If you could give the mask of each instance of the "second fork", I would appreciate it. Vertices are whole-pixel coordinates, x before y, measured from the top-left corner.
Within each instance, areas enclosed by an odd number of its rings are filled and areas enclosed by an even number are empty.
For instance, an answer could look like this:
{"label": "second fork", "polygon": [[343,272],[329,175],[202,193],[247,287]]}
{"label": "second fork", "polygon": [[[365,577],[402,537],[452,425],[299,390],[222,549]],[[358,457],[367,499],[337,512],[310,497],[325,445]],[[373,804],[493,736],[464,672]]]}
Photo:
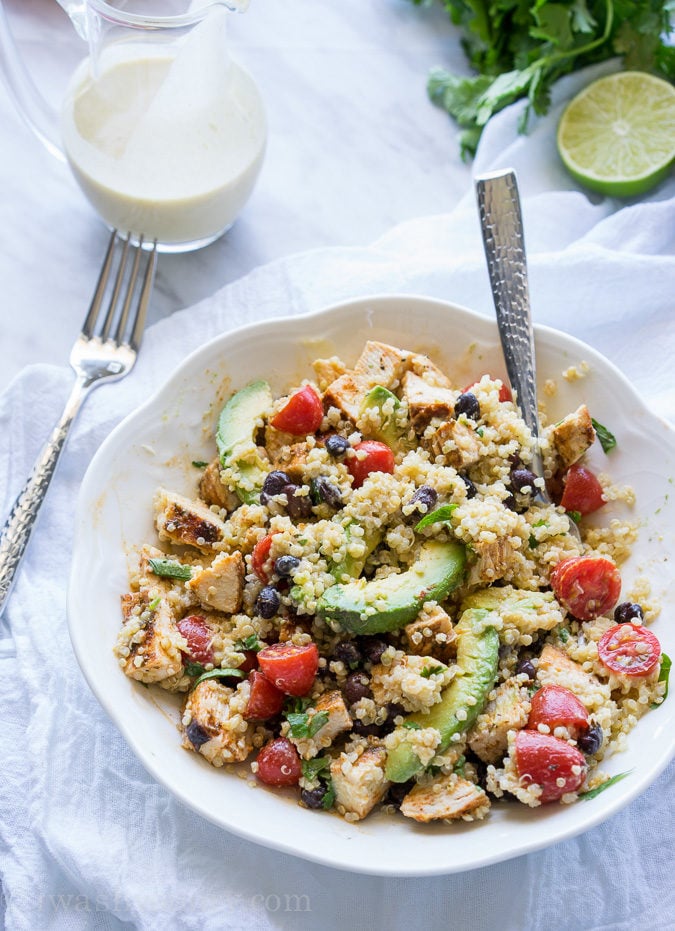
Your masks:
{"label": "second fork", "polygon": [[[133,368],[140,345],[156,267],[156,242],[144,255],[142,238],[134,253],[130,271],[128,265],[130,246],[128,237],[122,238],[113,230],[93,298],[81,332],[71,351],[70,363],[77,377],[61,417],[36,462],[30,476],[15,502],[0,535],[0,616],[6,605],[16,574],[72,424],[90,390],[103,382],[119,380]],[[116,273],[110,276],[118,254]],[[106,300],[112,276],[112,292]],[[145,270],[140,271],[145,255]]]}

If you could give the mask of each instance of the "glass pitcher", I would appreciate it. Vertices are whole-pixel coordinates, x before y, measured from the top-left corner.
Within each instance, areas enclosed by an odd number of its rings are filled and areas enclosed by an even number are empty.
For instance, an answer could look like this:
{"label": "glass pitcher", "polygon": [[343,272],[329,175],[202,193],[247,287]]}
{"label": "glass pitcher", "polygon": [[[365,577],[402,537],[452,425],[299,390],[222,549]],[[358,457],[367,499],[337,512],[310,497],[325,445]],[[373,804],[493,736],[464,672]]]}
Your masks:
{"label": "glass pitcher", "polygon": [[59,119],[52,119],[15,52],[0,0],[0,37],[3,69],[13,96],[34,131],[54,154],[63,154],[86,197],[107,224],[137,239],[141,234],[164,251],[186,251],[208,244],[229,228],[250,195],[262,165],[266,139],[266,122],[261,97],[251,75],[229,57],[225,38],[228,11],[244,9],[249,0],[60,0],[90,52],[69,80]]}

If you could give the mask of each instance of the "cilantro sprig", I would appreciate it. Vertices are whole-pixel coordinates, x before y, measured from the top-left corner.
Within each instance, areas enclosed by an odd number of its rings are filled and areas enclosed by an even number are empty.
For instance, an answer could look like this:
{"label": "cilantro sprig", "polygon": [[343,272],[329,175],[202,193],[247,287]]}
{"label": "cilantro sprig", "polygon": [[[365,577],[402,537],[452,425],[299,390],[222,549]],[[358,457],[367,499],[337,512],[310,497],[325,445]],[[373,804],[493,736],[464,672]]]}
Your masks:
{"label": "cilantro sprig", "polygon": [[[433,68],[426,87],[432,101],[446,110],[462,128],[460,143],[463,157],[475,154],[482,130],[492,115],[520,98],[528,100],[518,130],[525,133],[531,114],[544,115],[550,107],[552,86],[560,76],[594,63],[622,55],[625,69],[655,72],[669,80],[675,79],[675,50],[669,45],[671,1],[664,0],[636,3],[631,0],[504,0],[488,3],[483,0],[439,0],[460,30],[463,48],[476,73],[472,76],[455,75],[441,68]],[[416,5],[426,5],[431,0],[411,0]]]}

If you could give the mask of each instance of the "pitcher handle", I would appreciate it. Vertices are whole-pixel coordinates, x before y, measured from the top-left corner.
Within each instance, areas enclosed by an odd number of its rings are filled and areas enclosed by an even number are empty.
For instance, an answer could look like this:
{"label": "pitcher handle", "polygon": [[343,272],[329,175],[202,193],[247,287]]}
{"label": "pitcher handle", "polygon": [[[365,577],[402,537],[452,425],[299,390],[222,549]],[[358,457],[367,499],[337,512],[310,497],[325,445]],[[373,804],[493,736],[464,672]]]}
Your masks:
{"label": "pitcher handle", "polygon": [[52,155],[65,163],[66,159],[58,141],[60,136],[57,115],[44,99],[36,87],[17,50],[2,0],[0,0],[0,73],[4,79],[10,96],[23,120]]}

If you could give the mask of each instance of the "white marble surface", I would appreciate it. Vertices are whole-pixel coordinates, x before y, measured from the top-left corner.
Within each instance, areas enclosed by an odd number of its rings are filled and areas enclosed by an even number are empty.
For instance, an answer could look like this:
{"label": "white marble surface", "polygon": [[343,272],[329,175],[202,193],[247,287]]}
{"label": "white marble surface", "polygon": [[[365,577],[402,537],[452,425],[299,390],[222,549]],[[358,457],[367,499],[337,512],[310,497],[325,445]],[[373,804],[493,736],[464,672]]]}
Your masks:
{"label": "white marble surface", "polygon": [[[190,305],[257,266],[288,254],[325,245],[365,245],[403,219],[450,211],[469,183],[470,168],[459,159],[456,126],[426,98],[425,83],[428,67],[442,62],[458,70],[466,69],[457,34],[440,7],[416,9],[408,0],[253,0],[247,15],[233,16],[230,34],[234,53],[254,73],[266,100],[270,131],[266,161],[257,188],[234,228],[220,241],[199,253],[161,257],[150,317],[152,321]],[[0,82],[0,279],[2,286],[0,313],[3,352],[0,391],[24,365],[36,362],[64,364],[90,298],[108,233],[93,213],[64,165],[51,156],[24,125]],[[84,48],[56,0],[4,0],[13,30],[37,84],[54,106]]]}

